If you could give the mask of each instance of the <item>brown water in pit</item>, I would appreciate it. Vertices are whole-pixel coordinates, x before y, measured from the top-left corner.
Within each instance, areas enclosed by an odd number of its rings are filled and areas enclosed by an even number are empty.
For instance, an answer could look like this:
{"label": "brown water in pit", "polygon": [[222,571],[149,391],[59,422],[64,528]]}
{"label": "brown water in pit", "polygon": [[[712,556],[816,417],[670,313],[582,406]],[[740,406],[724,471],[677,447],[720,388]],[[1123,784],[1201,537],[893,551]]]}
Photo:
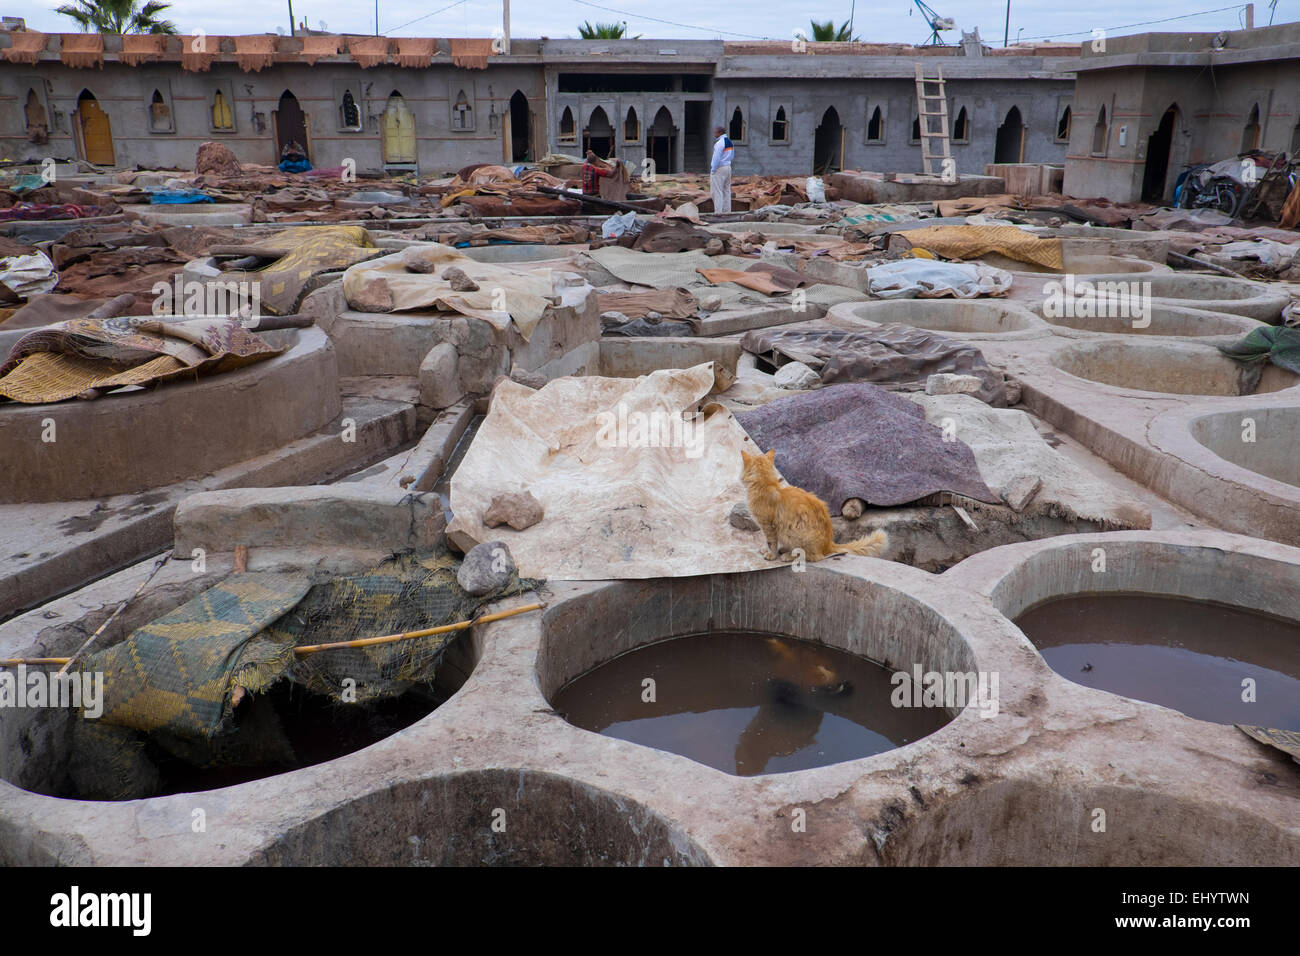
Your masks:
{"label": "brown water in pit", "polygon": [[[1048,601],[1023,612],[1015,622],[1056,672],[1076,683],[1169,707],[1196,718],[1226,724],[1237,723],[1300,731],[1300,624],[1224,605],[1151,595],[1127,594],[1084,594]],[[1255,703],[1242,701],[1243,679],[1255,680]]]}
{"label": "brown water in pit", "polygon": [[[572,680],[551,697],[554,709],[572,724],[600,734],[675,753],[725,772],[745,776],[801,770],[869,756],[926,737],[952,719],[944,709],[891,706],[891,670],[843,651],[776,635],[718,631],[665,640],[630,651]],[[654,701],[644,700],[646,678],[654,679]]]}

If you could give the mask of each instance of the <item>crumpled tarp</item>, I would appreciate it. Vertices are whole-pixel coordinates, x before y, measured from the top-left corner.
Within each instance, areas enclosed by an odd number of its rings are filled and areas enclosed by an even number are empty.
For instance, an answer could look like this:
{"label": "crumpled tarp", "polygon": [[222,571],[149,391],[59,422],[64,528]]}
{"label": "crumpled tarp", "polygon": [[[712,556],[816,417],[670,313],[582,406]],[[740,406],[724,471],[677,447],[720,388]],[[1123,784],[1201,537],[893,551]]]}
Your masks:
{"label": "crumpled tarp", "polygon": [[719,268],[713,269],[698,268],[698,272],[711,283],[716,284],[731,282],[767,295],[779,295],[788,293],[798,288],[803,288],[816,284],[816,280],[791,270],[764,263],[756,263],[743,270]]}
{"label": "crumpled tarp", "polygon": [[0,258],[0,283],[15,294],[23,298],[49,292],[57,285],[59,278],[52,261],[41,250],[32,254]]}
{"label": "crumpled tarp", "polygon": [[710,241],[719,237],[686,221],[675,219],[670,220],[654,219],[644,224],[632,248],[641,251],[653,253],[674,253],[705,248]]}
{"label": "crumpled tarp", "polygon": [[647,292],[598,292],[598,306],[601,313],[618,312],[630,319],[643,318],[651,312],[658,312],[663,318],[691,318],[697,315],[699,307],[698,298],[687,289],[679,287]]}
{"label": "crumpled tarp", "polygon": [[242,255],[277,256],[277,261],[261,269],[245,272],[234,270],[223,272],[219,279],[222,283],[259,281],[261,306],[274,315],[294,314],[311,278],[320,273],[342,269],[381,254],[364,228],[359,226],[298,226],[282,230],[273,236],[253,241],[247,247],[217,247],[224,253]]}
{"label": "crumpled tarp", "polygon": [[1005,295],[1011,287],[1013,278],[1009,272],[978,263],[954,263],[915,258],[891,261],[868,269],[869,294],[883,298],[934,297],[952,296],[962,298]]}
{"label": "crumpled tarp", "polygon": [[1059,238],[1038,236],[1014,226],[943,225],[915,228],[901,235],[914,247],[920,247],[943,257],[955,259],[969,259],[990,253],[996,253],[1018,261],[1037,264],[1049,269],[1058,270],[1063,268],[1062,242]]}
{"label": "crumpled tarp", "polygon": [[[479,262],[450,247],[435,243],[408,246],[401,252],[351,267],[344,273],[343,290],[349,306],[360,311],[385,312],[439,309],[479,318],[504,332],[512,320],[525,340],[529,338],[548,306],[559,302],[550,268],[527,270]],[[480,287],[475,291],[455,291],[442,275],[451,265],[459,268]],[[409,269],[417,262],[421,271]]]}
{"label": "crumpled tarp", "polygon": [[871,330],[846,330],[818,320],[795,325],[752,330],[741,337],[741,348],[777,366],[798,361],[818,372],[824,385],[840,382],[869,382],[891,390],[922,390],[931,374],[947,373],[977,376],[982,384],[975,397],[992,405],[1006,406],[1003,376],[988,365],[981,351],[973,344],[948,338],[934,331],[898,324],[886,324]]}
{"label": "crumpled tarp", "polygon": [[[762,534],[738,530],[727,520],[731,507],[747,497],[740,481],[742,449],[758,452],[730,413],[706,399],[716,384],[714,362],[683,370],[660,370],[638,378],[575,377],[555,379],[538,391],[505,380],[495,390],[490,410],[451,482],[452,521],[447,534],[477,542],[499,539],[507,544],[522,576],[577,580],[671,577],[750,570],[777,565],[764,559]],[[480,518],[496,494],[527,489],[544,506],[545,518],[523,531],[484,527]],[[704,416],[688,422],[680,417],[703,405]]]}
{"label": "crumpled tarp", "polygon": [[280,354],[285,348],[276,348],[232,318],[206,318],[172,322],[129,317],[101,319],[79,319],[29,333],[15,343],[0,370],[0,396],[28,404],[55,402],[78,396],[91,389],[106,390],[131,385],[146,385],[171,379],[230,371]]}
{"label": "crumpled tarp", "polygon": [[1262,325],[1250,331],[1243,339],[1229,345],[1218,345],[1219,350],[1229,357],[1244,363],[1261,362],[1268,360],[1285,369],[1300,374],[1300,328]]}
{"label": "crumpled tarp", "polygon": [[[1021,410],[992,408],[970,395],[934,395],[914,394],[906,397],[924,409],[929,423],[942,427],[949,421],[956,437],[967,444],[974,453],[984,484],[1001,494],[1014,482],[1031,478],[1041,478],[1041,487],[1019,514],[1028,516],[1039,515],[1094,522],[1104,530],[1143,530],[1151,528],[1150,509],[1125,490],[1108,483],[1054,449],[1038,433],[1030,416]],[[982,504],[977,499],[962,503],[978,511]],[[1008,509],[1001,508],[1004,520]]]}
{"label": "crumpled tarp", "polygon": [[856,497],[874,506],[901,506],[943,491],[992,504],[1000,499],[984,484],[972,450],[960,440],[945,441],[942,430],[926,421],[924,409],[905,398],[868,383],[841,384],[774,401],[736,417],[761,450],[776,449],[775,465],[789,483],[818,495],[827,503],[832,515],[840,514],[844,501]]}

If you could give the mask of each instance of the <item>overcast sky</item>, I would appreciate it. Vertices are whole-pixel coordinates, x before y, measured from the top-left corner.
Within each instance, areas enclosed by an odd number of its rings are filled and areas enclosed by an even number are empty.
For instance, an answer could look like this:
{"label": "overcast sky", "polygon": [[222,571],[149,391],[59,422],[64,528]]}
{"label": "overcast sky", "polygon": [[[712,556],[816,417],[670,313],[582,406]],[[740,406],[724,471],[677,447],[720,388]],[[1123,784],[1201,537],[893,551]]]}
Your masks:
{"label": "overcast sky", "polygon": [[[512,35],[516,37],[577,37],[577,26],[584,21],[614,22],[626,20],[630,34],[654,38],[732,39],[769,38],[789,39],[795,27],[807,26],[806,18],[848,20],[854,0],[814,0],[798,7],[774,0],[512,0]],[[1224,0],[1096,0],[1085,5],[1049,0],[1011,0],[1010,40],[1038,38],[1079,42],[1099,27],[1115,34],[1145,32],[1215,32],[1244,26],[1244,6],[1227,6]],[[502,23],[502,0],[379,0],[379,29],[387,35],[443,37],[490,36]],[[209,0],[176,0],[167,14],[183,32],[200,28],[211,34],[251,34],[289,28],[288,0],[253,5],[214,3]],[[854,35],[865,41],[922,43],[930,30],[911,0],[864,1],[856,4]],[[375,33],[374,0],[293,0],[295,20],[338,33]],[[952,42],[977,25],[985,42],[1001,46],[1006,12],[1004,0],[934,0],[929,4],[939,16],[955,18],[958,30],[944,35]],[[75,31],[72,21],[53,12],[60,0],[11,5],[7,12],[25,15],[30,28],[52,32]],[[1300,19],[1300,0],[1277,0],[1275,24]],[[1255,4],[1255,26],[1267,25],[1271,13],[1266,3]]]}

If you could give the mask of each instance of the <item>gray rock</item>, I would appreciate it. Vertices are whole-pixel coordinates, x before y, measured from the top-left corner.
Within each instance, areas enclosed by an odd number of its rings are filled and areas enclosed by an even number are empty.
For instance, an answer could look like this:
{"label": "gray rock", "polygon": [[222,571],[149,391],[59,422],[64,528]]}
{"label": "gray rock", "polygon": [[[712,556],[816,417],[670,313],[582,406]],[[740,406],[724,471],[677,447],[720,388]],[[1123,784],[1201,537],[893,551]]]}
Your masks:
{"label": "gray rock", "polygon": [[703,311],[710,312],[714,312],[720,310],[723,305],[723,300],[721,296],[716,294],[703,297],[700,301],[700,307]]}
{"label": "gray rock", "polygon": [[976,376],[970,375],[947,373],[931,374],[926,380],[926,395],[965,394],[974,394],[980,391],[983,385],[981,379]]}
{"label": "gray rock", "polygon": [[601,323],[606,326],[621,325],[631,320],[623,313],[616,311],[608,311],[601,314]]}
{"label": "gray rock", "polygon": [[730,524],[737,529],[749,531],[760,531],[760,527],[753,517],[746,503],[741,502],[733,505],[728,517]]}
{"label": "gray rock", "polygon": [[484,596],[500,590],[509,582],[516,566],[506,544],[501,541],[489,541],[477,545],[469,550],[457,572],[457,581],[466,592],[478,596]]}
{"label": "gray rock", "polygon": [[538,372],[524,369],[516,363],[511,368],[509,377],[512,381],[530,388],[537,389],[543,388],[548,382],[546,375]]}
{"label": "gray rock", "polygon": [[725,246],[724,241],[720,238],[715,237],[709,240],[703,250],[704,254],[710,256],[715,256],[720,255],[724,252]]}
{"label": "gray rock", "polygon": [[660,324],[663,318],[662,314],[656,311],[648,311],[645,317],[646,322],[653,325]]}
{"label": "gray rock", "polygon": [[1033,499],[1042,487],[1042,480],[1039,476],[1025,474],[1012,479],[1004,488],[1001,493],[1002,498],[1013,511],[1020,513]]}
{"label": "gray rock", "polygon": [[493,497],[482,519],[484,524],[489,527],[497,527],[505,523],[515,530],[523,530],[541,521],[544,516],[544,508],[530,491],[497,494]]}
{"label": "gray rock", "polygon": [[790,362],[783,366],[775,373],[773,381],[777,387],[795,390],[810,389],[820,384],[820,376],[811,368],[802,362]]}
{"label": "gray rock", "polygon": [[480,286],[458,267],[453,266],[445,269],[441,276],[443,280],[449,282],[453,291],[464,292],[478,291]]}

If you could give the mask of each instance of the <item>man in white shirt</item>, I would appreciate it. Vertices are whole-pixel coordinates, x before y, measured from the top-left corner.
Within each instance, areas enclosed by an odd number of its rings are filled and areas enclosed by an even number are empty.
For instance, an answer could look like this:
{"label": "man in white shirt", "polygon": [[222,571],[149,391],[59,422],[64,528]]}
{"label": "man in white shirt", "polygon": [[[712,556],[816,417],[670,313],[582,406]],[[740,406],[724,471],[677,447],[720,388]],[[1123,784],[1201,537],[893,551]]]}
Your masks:
{"label": "man in white shirt", "polygon": [[711,166],[711,176],[710,181],[713,211],[729,213],[731,209],[731,184],[732,162],[734,147],[723,127],[715,127],[714,131],[717,138],[714,147]]}

